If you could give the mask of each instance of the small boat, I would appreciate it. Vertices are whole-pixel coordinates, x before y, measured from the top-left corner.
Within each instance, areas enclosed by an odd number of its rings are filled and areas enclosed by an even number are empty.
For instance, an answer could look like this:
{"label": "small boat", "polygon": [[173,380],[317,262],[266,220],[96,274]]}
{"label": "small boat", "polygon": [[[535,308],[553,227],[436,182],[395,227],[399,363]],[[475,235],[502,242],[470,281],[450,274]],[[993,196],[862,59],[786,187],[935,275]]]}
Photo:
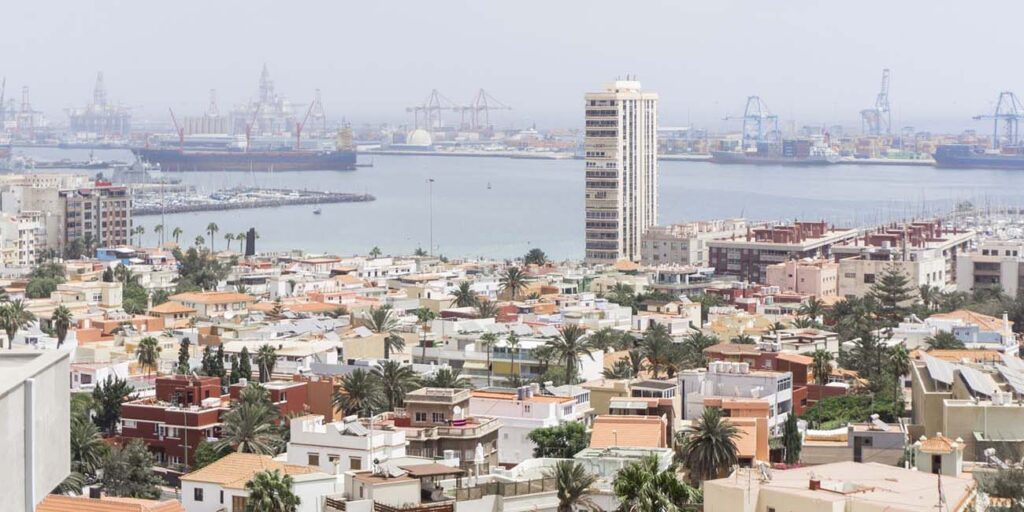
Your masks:
{"label": "small boat", "polygon": [[316,215],[320,215],[322,212],[323,211],[319,208],[316,209],[312,212]]}
{"label": "small boat", "polygon": [[492,187],[490,182],[488,182],[487,185],[487,189],[490,190],[491,190]]}

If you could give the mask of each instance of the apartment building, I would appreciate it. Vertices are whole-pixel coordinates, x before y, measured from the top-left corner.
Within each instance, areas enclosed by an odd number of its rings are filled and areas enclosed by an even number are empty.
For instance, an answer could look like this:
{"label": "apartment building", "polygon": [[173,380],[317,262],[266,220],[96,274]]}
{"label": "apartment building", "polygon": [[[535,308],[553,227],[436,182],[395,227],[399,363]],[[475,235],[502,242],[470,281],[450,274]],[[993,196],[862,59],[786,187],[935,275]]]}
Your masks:
{"label": "apartment building", "polygon": [[325,423],[323,415],[310,415],[291,419],[290,425],[290,440],[287,447],[287,460],[289,464],[312,466],[327,474],[337,475],[349,470],[366,470],[372,468],[375,460],[389,460],[405,456],[406,444],[405,431],[390,429],[374,428],[372,420],[362,420],[354,416],[346,417],[339,421]]}
{"label": "apartment building", "polygon": [[828,225],[824,222],[797,222],[791,225],[764,227],[749,230],[745,236],[736,236],[708,241],[709,265],[714,268],[717,274],[731,275],[750,282],[766,283],[768,266],[784,262],[791,259],[811,259],[830,258],[834,247],[854,240],[858,235],[857,229],[837,229]]}
{"label": "apartment building", "polygon": [[589,408],[589,402],[581,407],[573,397],[550,396],[540,394],[538,388],[533,386],[525,386],[514,390],[506,390],[493,388],[473,391],[470,400],[470,408],[476,413],[495,418],[500,421],[498,436],[498,461],[502,464],[514,464],[533,456],[533,451],[536,446],[527,436],[535,429],[555,426],[568,422],[584,420]]}
{"label": "apartment building", "polygon": [[63,190],[58,192],[58,209],[63,215],[61,248],[77,240],[90,239],[100,246],[109,246],[130,245],[133,225],[132,214],[132,201],[130,191],[126,186],[114,186],[98,180],[93,186]]}
{"label": "apartment building", "polygon": [[681,371],[679,377],[683,387],[682,405],[685,419],[694,421],[700,417],[709,399],[743,399],[747,401],[760,401],[768,405],[768,428],[773,429],[781,426],[793,409],[793,376],[791,372],[782,372],[751,369],[748,363],[710,362],[707,369],[693,369]]}
{"label": "apartment building", "polygon": [[233,453],[198,470],[181,477],[181,502],[187,512],[243,512],[247,510],[248,496],[246,485],[258,472],[275,471],[292,478],[291,492],[300,499],[296,512],[323,512],[324,497],[337,493],[341,487],[336,476],[321,472],[311,466],[289,464],[277,461],[270,456],[241,453]]}
{"label": "apartment building", "polygon": [[169,297],[170,301],[195,310],[196,316],[202,319],[223,318],[230,318],[236,316],[243,316],[247,314],[249,305],[255,303],[257,299],[245,293],[209,291],[207,292],[190,292],[173,295]]}
{"label": "apartment building", "polygon": [[983,240],[975,250],[961,255],[957,262],[957,287],[959,291],[969,292],[977,289],[999,287],[1005,293],[1015,298],[1021,290],[1024,282],[1024,240]]}
{"label": "apartment building", "polygon": [[770,265],[766,268],[766,277],[765,284],[770,287],[777,287],[784,292],[793,292],[818,298],[836,297],[838,293],[839,264],[823,259],[814,260],[807,259],[801,260],[788,260],[782,263]]}
{"label": "apartment building", "polygon": [[878,278],[884,273],[890,270],[896,270],[908,278],[908,286],[917,289],[922,285],[933,286],[943,290],[951,289],[953,276],[947,270],[947,261],[938,250],[924,250],[911,253],[904,259],[900,253],[889,249],[869,249],[856,256],[839,258],[839,295],[843,297],[863,297],[869,293]]}
{"label": "apartment building", "polygon": [[584,141],[586,164],[585,207],[585,261],[589,263],[613,263],[617,260],[641,261],[641,238],[644,232],[657,223],[658,200],[657,123],[657,94],[642,91],[640,82],[633,80],[617,80],[607,85],[603,91],[585,94],[585,136]]}
{"label": "apartment building", "polygon": [[708,266],[708,255],[706,245],[708,240],[743,235],[749,227],[748,221],[744,219],[722,219],[724,220],[699,221],[661,226],[652,226],[641,236],[641,264],[649,265]]}
{"label": "apartment building", "polygon": [[28,267],[35,264],[43,246],[39,239],[42,235],[42,227],[38,221],[29,216],[0,213],[0,267]]}

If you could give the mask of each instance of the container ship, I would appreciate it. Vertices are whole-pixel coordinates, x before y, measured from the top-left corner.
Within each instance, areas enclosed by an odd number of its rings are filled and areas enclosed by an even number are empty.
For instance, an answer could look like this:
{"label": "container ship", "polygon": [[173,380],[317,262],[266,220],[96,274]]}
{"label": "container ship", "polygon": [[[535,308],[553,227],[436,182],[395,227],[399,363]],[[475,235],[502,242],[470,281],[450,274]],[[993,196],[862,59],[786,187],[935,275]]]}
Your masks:
{"label": "container ship", "polygon": [[810,140],[784,140],[781,145],[769,142],[759,142],[754,150],[738,151],[720,150],[711,152],[711,162],[723,164],[805,166],[819,166],[835,164],[838,160],[838,155],[828,148],[813,145]]}
{"label": "container ship", "polygon": [[936,167],[970,169],[1019,169],[1024,170],[1024,146],[1005,146],[999,152],[989,151],[977,146],[966,144],[938,145],[934,157]]}

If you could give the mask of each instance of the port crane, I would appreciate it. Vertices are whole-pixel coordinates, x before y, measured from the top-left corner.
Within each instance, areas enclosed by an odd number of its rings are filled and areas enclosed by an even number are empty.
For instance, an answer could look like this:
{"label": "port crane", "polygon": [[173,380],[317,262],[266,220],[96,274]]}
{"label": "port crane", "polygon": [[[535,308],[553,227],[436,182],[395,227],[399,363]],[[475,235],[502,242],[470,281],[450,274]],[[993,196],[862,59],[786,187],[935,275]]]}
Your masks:
{"label": "port crane", "polygon": [[[488,128],[491,126],[489,119],[489,112],[492,110],[512,110],[512,108],[498,100],[481,88],[470,104],[461,108],[461,124],[463,128],[475,129]],[[469,123],[466,122],[467,114],[469,117]]]}
{"label": "port crane", "polygon": [[[444,110],[455,111],[461,111],[462,107],[457,104],[440,93],[437,89],[433,89],[421,105],[409,107],[405,110],[414,114],[414,124],[416,128],[422,127],[426,129],[438,128],[442,126],[441,112]],[[421,126],[421,114],[423,122]]]}
{"label": "port crane", "polygon": [[[309,119],[312,117],[325,123],[326,122],[326,117],[323,109],[320,90],[316,88],[314,101],[310,105],[302,121],[296,123],[295,129],[296,135],[296,150],[301,150],[301,134]],[[324,124],[323,131],[326,131],[326,126]]]}
{"label": "port crane", "polygon": [[755,147],[757,142],[772,141],[776,142],[781,138],[778,126],[778,116],[770,112],[766,103],[758,96],[748,96],[746,103],[743,116],[726,116],[723,120],[729,120],[742,119],[742,146],[744,150],[749,147],[748,142],[752,142]]}
{"label": "port crane", "polygon": [[173,109],[169,108],[169,112],[171,117],[174,128],[179,140],[179,149],[184,150],[184,143],[185,133],[184,128],[180,126],[173,111]]}
{"label": "port crane", "polygon": [[249,151],[251,143],[251,139],[252,129],[258,120],[259,115],[263,105],[262,101],[256,105],[252,118],[250,122],[246,124],[245,136],[246,146],[244,151],[247,152]]}
{"label": "port crane", "polygon": [[[993,120],[992,149],[999,149],[1002,145],[1015,146],[1020,142],[1018,129],[1019,121],[1024,115],[1024,106],[1013,92],[1003,91],[999,95],[993,114],[974,115],[973,120]],[[1000,134],[1000,124],[1002,124],[1002,138]]]}
{"label": "port crane", "polygon": [[862,130],[869,135],[877,136],[884,135],[891,135],[891,111],[889,99],[890,73],[890,69],[884,68],[882,74],[882,78],[880,91],[876,97],[874,105],[872,108],[861,110]]}

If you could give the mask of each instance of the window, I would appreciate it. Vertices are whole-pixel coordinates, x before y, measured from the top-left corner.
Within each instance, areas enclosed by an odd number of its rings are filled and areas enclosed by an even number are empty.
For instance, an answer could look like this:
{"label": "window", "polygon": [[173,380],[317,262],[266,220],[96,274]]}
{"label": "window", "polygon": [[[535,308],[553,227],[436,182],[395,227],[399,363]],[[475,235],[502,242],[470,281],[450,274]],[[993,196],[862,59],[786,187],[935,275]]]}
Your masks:
{"label": "window", "polygon": [[333,466],[337,465],[338,461],[340,460],[340,456],[336,454],[329,454],[328,457],[328,462]]}
{"label": "window", "polygon": [[122,428],[129,428],[134,429],[138,427],[137,422],[136,420],[122,420]]}
{"label": "window", "polygon": [[350,464],[350,468],[351,470],[355,470],[362,469],[361,457],[350,457],[349,460]]}
{"label": "window", "polygon": [[531,404],[524,404],[524,412],[526,413],[530,413],[532,409]]}
{"label": "window", "polygon": [[201,502],[204,500],[203,489],[198,487],[194,489],[194,501]]}
{"label": "window", "polygon": [[864,279],[864,283],[869,284],[873,284],[875,281],[875,275],[873,274],[864,274],[863,281]]}
{"label": "window", "polygon": [[307,458],[307,465],[312,466],[319,466],[319,453],[308,453]]}
{"label": "window", "polygon": [[224,492],[225,491],[221,490],[219,492],[219,503],[222,504],[224,503]]}
{"label": "window", "polygon": [[435,423],[444,423],[446,422],[446,418],[444,413],[442,412],[433,412],[432,415],[432,422]]}
{"label": "window", "polygon": [[427,420],[427,416],[425,412],[415,412],[414,415],[414,420],[417,422],[426,422]]}

